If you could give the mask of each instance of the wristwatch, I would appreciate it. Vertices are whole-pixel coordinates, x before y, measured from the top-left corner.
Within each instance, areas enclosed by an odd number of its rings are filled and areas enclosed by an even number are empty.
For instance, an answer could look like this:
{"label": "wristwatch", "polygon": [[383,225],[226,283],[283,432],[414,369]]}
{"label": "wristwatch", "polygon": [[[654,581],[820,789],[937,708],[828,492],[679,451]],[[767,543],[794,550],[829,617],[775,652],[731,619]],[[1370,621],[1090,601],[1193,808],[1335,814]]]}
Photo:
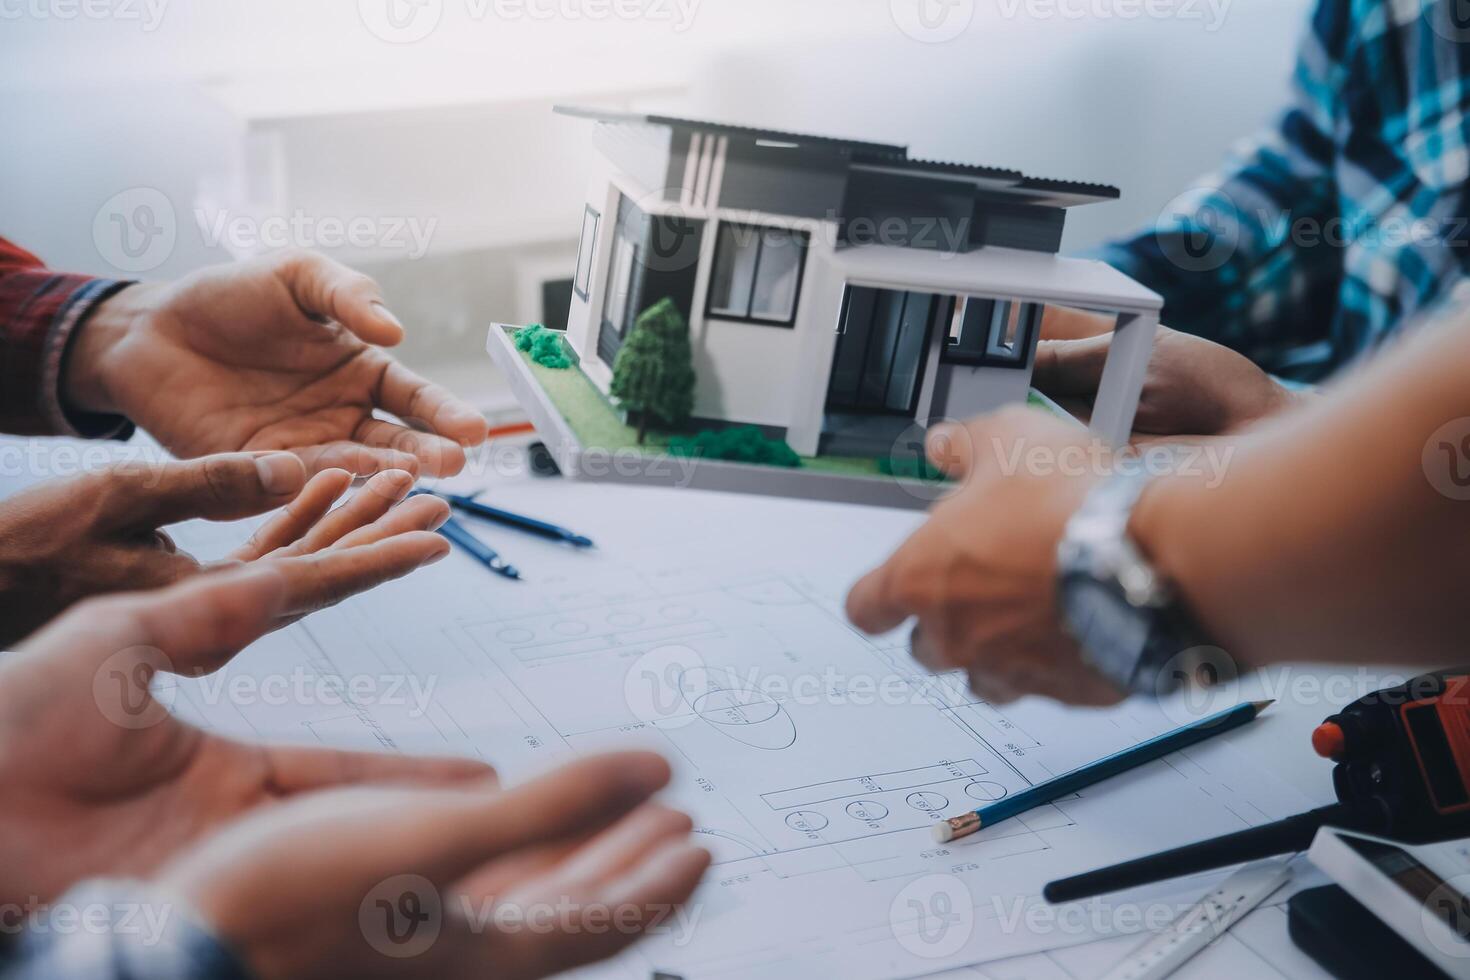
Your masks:
{"label": "wristwatch", "polygon": [[1080,645],[1084,661],[1123,691],[1163,695],[1194,678],[1198,672],[1190,657],[1208,657],[1211,650],[1170,587],[1131,541],[1127,529],[1135,505],[1151,477],[1142,467],[1126,467],[1093,487],[1066,525],[1057,553],[1059,604],[1065,626]]}

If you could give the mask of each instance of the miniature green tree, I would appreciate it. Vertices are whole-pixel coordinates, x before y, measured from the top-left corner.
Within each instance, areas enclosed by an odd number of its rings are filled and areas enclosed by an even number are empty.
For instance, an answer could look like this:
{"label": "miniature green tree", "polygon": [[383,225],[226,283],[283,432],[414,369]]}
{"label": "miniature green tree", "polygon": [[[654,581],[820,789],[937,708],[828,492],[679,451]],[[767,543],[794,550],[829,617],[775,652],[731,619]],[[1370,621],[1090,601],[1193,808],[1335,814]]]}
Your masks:
{"label": "miniature green tree", "polygon": [[630,414],[637,416],[637,442],[643,444],[649,424],[656,419],[669,428],[678,428],[686,422],[692,412],[695,381],[688,324],[672,300],[665,298],[641,312],[615,360],[611,393]]}

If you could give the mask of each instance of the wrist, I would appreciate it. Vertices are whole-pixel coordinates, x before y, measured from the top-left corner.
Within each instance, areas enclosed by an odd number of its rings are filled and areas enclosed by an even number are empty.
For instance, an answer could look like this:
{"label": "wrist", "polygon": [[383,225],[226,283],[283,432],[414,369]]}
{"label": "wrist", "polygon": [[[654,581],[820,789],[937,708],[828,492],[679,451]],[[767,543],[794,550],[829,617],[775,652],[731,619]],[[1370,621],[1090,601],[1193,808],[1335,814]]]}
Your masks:
{"label": "wrist", "polygon": [[154,286],[134,283],[97,304],[78,327],[67,351],[60,386],[62,402],[67,409],[95,415],[125,414],[115,399],[110,381],[118,351],[128,336],[136,330],[151,309]]}
{"label": "wrist", "polygon": [[1163,475],[1152,480],[1142,490],[1134,506],[1127,528],[1128,535],[1140,553],[1163,578],[1179,589],[1184,581],[1181,572],[1187,564],[1188,534],[1180,532],[1182,513],[1188,510],[1181,504],[1186,488],[1177,475]]}
{"label": "wrist", "polygon": [[[1213,644],[1227,643],[1228,623],[1218,622],[1211,614],[1211,604],[1206,601],[1210,586],[1200,543],[1203,537],[1199,531],[1212,517],[1211,507],[1215,505],[1208,495],[1211,488],[1203,480],[1172,474],[1153,479],[1139,496],[1128,526],[1128,535],[1162,581],[1168,584],[1178,606],[1189,618],[1201,635],[1209,637]],[[1227,650],[1241,670],[1247,668],[1235,644]]]}
{"label": "wrist", "polygon": [[1255,400],[1249,409],[1238,413],[1238,417],[1221,430],[1224,432],[1232,432],[1247,428],[1267,420],[1287,413],[1295,409],[1311,396],[1311,391],[1293,389],[1268,374],[1265,378],[1267,387],[1262,396]]}

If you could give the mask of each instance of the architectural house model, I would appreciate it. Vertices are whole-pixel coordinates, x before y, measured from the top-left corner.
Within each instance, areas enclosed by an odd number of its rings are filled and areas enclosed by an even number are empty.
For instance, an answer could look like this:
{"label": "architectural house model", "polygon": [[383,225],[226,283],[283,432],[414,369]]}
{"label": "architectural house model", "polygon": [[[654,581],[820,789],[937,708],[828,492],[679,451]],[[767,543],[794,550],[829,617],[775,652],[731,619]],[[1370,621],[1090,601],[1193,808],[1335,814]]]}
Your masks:
{"label": "architectural house model", "polygon": [[[1113,187],[1035,178],[1007,169],[913,159],[903,146],[747,128],[666,116],[561,108],[559,113],[591,119],[601,167],[587,194],[566,336],[580,377],[618,410],[611,393],[617,359],[642,311],[667,299],[687,322],[695,386],[688,430],[749,426],[787,445],[802,462],[792,473],[748,472],[772,467],[699,460],[706,473],[684,478],[693,485],[882,503],[914,504],[914,494],[894,493],[893,454],[913,445],[929,420],[966,417],[1027,398],[1042,316],[1048,304],[1115,314],[1117,331],[1091,416],[1091,431],[1116,445],[1128,439],[1161,305],[1159,296],[1103,263],[1058,256],[1067,208],[1119,197]],[[548,444],[566,472],[586,476],[579,453],[620,447],[589,445],[575,406],[556,396],[497,326],[489,343],[540,428],[567,446]]]}

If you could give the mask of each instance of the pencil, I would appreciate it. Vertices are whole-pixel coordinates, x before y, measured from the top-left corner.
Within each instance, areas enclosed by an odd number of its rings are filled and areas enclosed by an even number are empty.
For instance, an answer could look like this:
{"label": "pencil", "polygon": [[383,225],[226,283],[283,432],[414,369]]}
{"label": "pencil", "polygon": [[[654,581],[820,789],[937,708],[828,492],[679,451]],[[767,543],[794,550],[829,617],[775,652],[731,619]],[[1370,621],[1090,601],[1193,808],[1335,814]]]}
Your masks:
{"label": "pencil", "polygon": [[941,844],[968,836],[992,825],[1169,754],[1246,724],[1256,718],[1273,700],[1243,703],[1092,762],[969,813],[947,819],[933,827],[934,838]]}
{"label": "pencil", "polygon": [[510,579],[519,580],[521,577],[518,569],[504,561],[496,550],[486,544],[451,516],[438,530],[441,535],[459,547],[493,573]]}
{"label": "pencil", "polygon": [[445,499],[453,507],[466,513],[541,537],[563,542],[580,549],[594,547],[592,540],[585,536],[550,523],[487,505],[467,496],[435,491],[425,491]]}

